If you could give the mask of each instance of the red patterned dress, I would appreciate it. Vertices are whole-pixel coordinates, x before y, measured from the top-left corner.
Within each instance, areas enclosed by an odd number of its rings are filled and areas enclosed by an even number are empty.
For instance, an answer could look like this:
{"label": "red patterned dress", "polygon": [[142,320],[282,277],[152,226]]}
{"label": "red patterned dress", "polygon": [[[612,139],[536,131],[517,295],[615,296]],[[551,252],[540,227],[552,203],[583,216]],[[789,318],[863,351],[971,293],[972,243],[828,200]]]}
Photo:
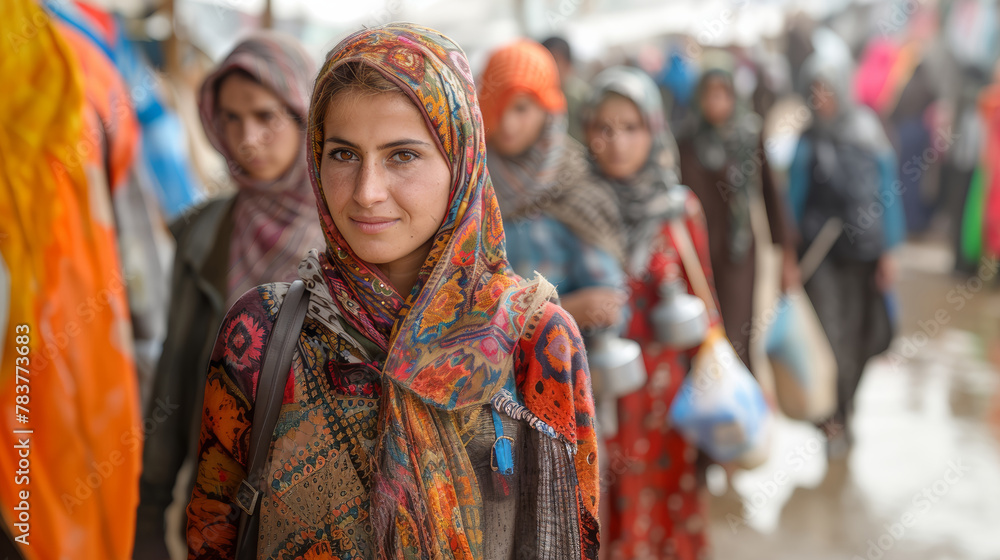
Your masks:
{"label": "red patterned dress", "polygon": [[[608,467],[603,475],[605,486],[602,498],[607,505],[608,557],[614,559],[673,559],[692,560],[707,557],[708,550],[704,509],[696,474],[697,449],[688,443],[669,425],[668,412],[673,399],[690,367],[690,362],[698,349],[680,352],[664,348],[656,339],[650,313],[660,301],[658,289],[664,279],[687,278],[668,225],[664,223],[658,236],[654,238],[647,270],[641,277],[631,276],[629,280],[631,317],[625,336],[640,343],[648,378],[644,388],[620,399],[618,404],[619,432],[607,441]],[[686,225],[706,275],[711,280],[707,230],[701,208],[695,196],[689,192]],[[718,323],[718,317],[711,317],[712,324]]]}

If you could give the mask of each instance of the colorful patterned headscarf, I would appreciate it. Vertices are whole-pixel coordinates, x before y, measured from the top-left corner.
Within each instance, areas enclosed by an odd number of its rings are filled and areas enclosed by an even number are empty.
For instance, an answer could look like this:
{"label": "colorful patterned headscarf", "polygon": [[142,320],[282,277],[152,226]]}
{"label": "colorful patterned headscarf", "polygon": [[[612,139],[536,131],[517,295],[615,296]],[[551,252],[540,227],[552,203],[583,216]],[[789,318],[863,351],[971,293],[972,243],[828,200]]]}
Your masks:
{"label": "colorful patterned headscarf", "polygon": [[227,307],[232,305],[244,292],[258,285],[273,281],[294,279],[297,274],[297,266],[308,249],[322,247],[321,231],[313,210],[314,199],[310,194],[306,158],[302,153],[284,174],[272,181],[258,181],[249,176],[232,156],[235,148],[226,145],[218,112],[218,91],[222,81],[236,70],[244,71],[283,101],[298,122],[303,122],[306,116],[310,81],[315,67],[308,55],[294,38],[274,32],[257,32],[238,44],[219,66],[202,84],[199,107],[203,127],[211,143],[225,158],[232,178],[239,188],[232,210],[233,225],[227,279]]}
{"label": "colorful patterned headscarf", "polygon": [[[544,307],[555,292],[545,280],[526,282],[513,273],[506,259],[500,210],[487,172],[482,120],[476,99],[476,91],[466,56],[453,41],[433,30],[411,24],[392,24],[355,33],[332,50],[317,79],[309,116],[310,171],[329,250],[320,258],[326,282],[345,320],[386,351],[376,481],[372,493],[372,519],[380,554],[409,558],[482,558],[483,522],[476,513],[482,501],[473,468],[457,428],[457,410],[486,403],[499,392],[513,371],[513,356],[528,319]],[[398,294],[378,268],[359,259],[333,223],[319,175],[324,137],[321,118],[324,108],[316,106],[335,69],[349,61],[368,65],[399,86],[422,112],[452,172],[450,204],[411,294]],[[576,412],[560,417],[552,416],[554,430],[575,449],[577,441],[592,442],[592,426],[578,426]],[[539,410],[537,399],[552,399],[541,392],[525,396],[527,409]]]}

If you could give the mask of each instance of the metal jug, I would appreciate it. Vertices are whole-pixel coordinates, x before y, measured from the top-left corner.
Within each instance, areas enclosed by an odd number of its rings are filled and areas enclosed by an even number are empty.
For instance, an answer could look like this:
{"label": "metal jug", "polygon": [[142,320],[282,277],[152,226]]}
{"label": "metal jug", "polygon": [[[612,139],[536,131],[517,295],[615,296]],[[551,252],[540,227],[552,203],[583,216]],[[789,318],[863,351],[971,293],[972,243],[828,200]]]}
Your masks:
{"label": "metal jug", "polygon": [[598,332],[587,338],[587,354],[592,377],[599,424],[603,435],[607,437],[617,433],[617,399],[642,388],[646,383],[647,375],[639,344],[634,341],[618,337],[610,328]]}
{"label": "metal jug", "polygon": [[706,305],[699,297],[689,294],[682,279],[665,280],[659,287],[661,300],[652,313],[652,321],[658,341],[673,350],[686,350],[700,345],[704,340],[709,328],[709,321]]}

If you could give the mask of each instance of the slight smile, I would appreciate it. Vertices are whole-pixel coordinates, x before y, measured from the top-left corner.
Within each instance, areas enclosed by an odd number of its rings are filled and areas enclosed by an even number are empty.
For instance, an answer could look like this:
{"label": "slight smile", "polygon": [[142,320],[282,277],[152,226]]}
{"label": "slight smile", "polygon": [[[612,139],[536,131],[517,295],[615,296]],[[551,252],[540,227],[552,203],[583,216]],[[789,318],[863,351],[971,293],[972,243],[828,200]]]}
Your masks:
{"label": "slight smile", "polygon": [[400,220],[392,218],[364,217],[365,218],[358,217],[356,218],[350,218],[351,222],[362,232],[368,234],[374,234],[382,232],[388,229]]}

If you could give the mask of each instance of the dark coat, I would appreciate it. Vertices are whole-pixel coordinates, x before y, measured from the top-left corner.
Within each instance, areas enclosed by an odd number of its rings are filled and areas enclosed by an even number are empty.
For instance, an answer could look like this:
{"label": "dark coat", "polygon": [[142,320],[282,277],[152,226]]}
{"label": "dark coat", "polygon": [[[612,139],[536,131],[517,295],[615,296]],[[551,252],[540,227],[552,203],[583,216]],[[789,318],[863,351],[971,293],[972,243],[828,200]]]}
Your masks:
{"label": "dark coat", "polygon": [[143,426],[145,436],[140,487],[135,558],[166,559],[164,544],[164,513],[172,501],[178,473],[187,458],[197,449],[207,368],[214,343],[226,311],[227,268],[232,227],[231,212],[234,196],[212,200],[182,216],[171,227],[177,246],[171,284],[171,295],[166,336],[154,379],[151,397],[146,409],[150,413]]}
{"label": "dark coat", "polygon": [[[697,195],[704,209],[709,235],[711,261],[721,313],[727,335],[742,360],[749,368],[752,325],[754,284],[756,271],[755,242],[751,247],[748,256],[735,263],[730,255],[729,239],[730,235],[730,215],[724,186],[727,182],[725,167],[717,171],[708,170],[701,164],[690,139],[679,142],[680,165],[682,181]],[[762,144],[759,149],[760,163],[757,167],[760,177],[761,191],[754,196],[763,197],[773,244],[786,246],[790,243],[786,211],[776,188]]]}

